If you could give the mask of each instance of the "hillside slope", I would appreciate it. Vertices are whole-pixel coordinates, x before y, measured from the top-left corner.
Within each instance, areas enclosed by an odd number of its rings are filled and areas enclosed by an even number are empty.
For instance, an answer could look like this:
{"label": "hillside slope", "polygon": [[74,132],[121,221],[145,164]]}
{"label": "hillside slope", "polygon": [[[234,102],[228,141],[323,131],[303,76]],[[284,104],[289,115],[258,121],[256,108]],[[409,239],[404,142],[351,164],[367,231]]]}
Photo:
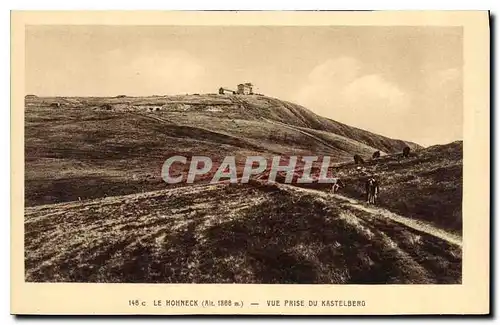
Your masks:
{"label": "hillside slope", "polygon": [[94,282],[187,283],[282,283],[367,284],[461,283],[461,239],[432,227],[420,228],[394,217],[388,218],[384,209],[362,209],[343,198],[287,185],[264,185],[254,181],[249,184],[235,184],[201,185],[120,197],[113,197],[78,203],[66,203],[27,208],[25,219],[25,257],[26,282]]}
{"label": "hillside slope", "polygon": [[270,97],[252,96],[242,96],[237,99],[243,104],[246,110],[250,111],[256,117],[262,117],[292,125],[315,130],[324,131],[347,138],[388,153],[393,153],[401,151],[405,146],[409,146],[415,150],[421,147],[414,143],[406,141],[392,139],[357,128],[340,123],[331,119],[325,118],[316,114],[302,106],[296,104]]}
{"label": "hillside slope", "polygon": [[384,157],[379,160],[368,162],[362,171],[361,175],[352,172],[352,167],[345,165],[334,171],[339,177],[344,177],[348,185],[343,193],[357,199],[364,200],[364,181],[367,175],[374,175],[379,179],[380,185],[379,205],[398,213],[429,222],[439,227],[461,235],[462,231],[462,201],[463,179],[463,141],[459,141],[444,145],[439,145],[430,147],[413,154],[408,159],[403,159],[399,156]]}
{"label": "hillside slope", "polygon": [[[103,98],[48,98],[30,97],[26,99],[25,126],[25,202],[27,206],[119,195],[161,189],[167,186],[161,179],[161,168],[165,159],[173,155],[202,155],[211,157],[216,163],[228,155],[235,155],[239,164],[246,156],[257,155],[268,157],[274,155],[331,155],[334,162],[350,160],[355,153],[369,158],[376,149],[386,153],[399,152],[407,144],[413,147],[418,146],[398,140],[393,140],[323,118],[300,106],[264,96],[191,95],[187,96],[175,96]],[[62,107],[49,107],[54,103],[59,103]],[[186,173],[185,168],[177,173]]]}
{"label": "hillside slope", "polygon": [[[377,204],[392,211],[409,217],[413,219],[427,222],[461,236],[462,227],[463,141],[457,141],[446,145],[437,145],[412,153],[409,158],[404,158],[400,155],[390,155],[373,160],[368,160],[361,166],[350,162],[338,165],[332,169],[332,175],[341,178],[345,186],[340,190],[339,194],[361,201],[366,201],[365,192],[365,181],[370,175],[375,177],[379,180],[380,190]],[[325,191],[330,191],[331,185],[315,183],[311,184],[294,184],[298,186]],[[313,166],[312,173],[317,175],[320,170]],[[262,179],[267,179],[265,174],[258,177]],[[300,169],[295,179],[302,174]],[[284,177],[282,175],[277,181],[282,181]]]}

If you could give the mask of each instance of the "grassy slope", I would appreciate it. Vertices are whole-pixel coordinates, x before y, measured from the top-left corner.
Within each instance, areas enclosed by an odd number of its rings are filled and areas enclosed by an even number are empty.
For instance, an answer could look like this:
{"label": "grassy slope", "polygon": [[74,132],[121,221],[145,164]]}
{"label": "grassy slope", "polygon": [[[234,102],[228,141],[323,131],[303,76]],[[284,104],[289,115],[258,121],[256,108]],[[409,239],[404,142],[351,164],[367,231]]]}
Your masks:
{"label": "grassy slope", "polygon": [[[346,186],[341,190],[341,194],[360,200],[366,200],[365,194],[364,183],[368,175],[373,175],[377,177],[380,183],[380,192],[378,205],[405,216],[429,222],[441,228],[460,234],[462,230],[462,184],[463,150],[461,140],[445,145],[438,145],[414,152],[409,158],[404,158],[399,155],[386,156],[376,160],[368,160],[359,171],[354,163],[343,164],[333,169],[332,173],[343,180]],[[329,190],[329,186],[324,184],[310,184],[302,186],[320,189]]]}
{"label": "grassy slope", "polygon": [[[462,209],[463,151],[462,142],[455,142],[448,145],[432,147],[418,152],[407,159],[401,159],[397,156],[384,158],[380,161],[370,162],[366,167],[367,172],[378,176],[381,184],[380,205],[403,215],[427,221],[447,230],[459,233],[462,231]],[[349,175],[350,167],[336,171],[339,176],[345,175],[348,183],[354,185],[347,188],[347,194],[356,198],[361,198],[363,191],[363,183],[364,177]]]}
{"label": "grassy slope", "polygon": [[79,203],[68,203],[27,208],[25,220],[26,281],[116,282],[205,283],[394,283],[461,283],[461,248],[376,215],[348,208],[334,198],[320,198],[316,195],[292,191],[269,185],[264,186],[254,183],[243,185],[194,186],[189,188],[165,190],[137,195],[102,199]]}
{"label": "grassy slope", "polygon": [[415,149],[420,148],[420,146],[414,143],[406,141],[392,139],[363,130],[337,122],[327,118],[322,117],[299,105],[273,98],[256,96],[238,97],[243,101],[245,108],[255,111],[255,115],[272,119],[297,126],[316,130],[325,131],[348,138],[385,152],[392,153],[399,152],[407,145]]}
{"label": "grassy slope", "polygon": [[[242,160],[249,155],[331,155],[339,161],[350,159],[354,154],[369,155],[375,150],[390,151],[399,151],[404,143],[398,140],[392,140],[334,122],[318,116],[300,106],[266,97],[254,96],[204,96],[149,97],[145,98],[41,98],[27,99],[25,117],[25,143],[26,185],[25,200],[27,206],[147,191],[165,188],[166,184],[161,179],[161,167],[165,159],[173,154],[210,156],[214,161],[221,160],[227,155],[235,155]],[[303,132],[263,120],[263,118],[284,122],[300,127]],[[117,111],[105,111],[97,109],[104,103],[110,103]],[[146,112],[149,107],[164,107],[164,112]],[[62,103],[62,108],[49,108],[49,104],[56,101]],[[318,135],[326,141],[320,142],[306,134]]]}

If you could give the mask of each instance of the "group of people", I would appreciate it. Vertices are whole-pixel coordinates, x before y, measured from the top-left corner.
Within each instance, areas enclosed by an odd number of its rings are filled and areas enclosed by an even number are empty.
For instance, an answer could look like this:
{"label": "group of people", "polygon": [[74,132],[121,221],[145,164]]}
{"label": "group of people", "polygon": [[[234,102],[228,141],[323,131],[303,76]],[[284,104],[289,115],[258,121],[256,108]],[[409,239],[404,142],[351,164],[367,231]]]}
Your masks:
{"label": "group of people", "polygon": [[[370,176],[366,179],[365,184],[365,192],[367,203],[372,204],[376,204],[379,192],[379,184],[377,179],[373,176]],[[344,187],[345,187],[345,185],[340,178],[336,178],[333,182],[331,189],[331,192],[335,194],[340,189]]]}

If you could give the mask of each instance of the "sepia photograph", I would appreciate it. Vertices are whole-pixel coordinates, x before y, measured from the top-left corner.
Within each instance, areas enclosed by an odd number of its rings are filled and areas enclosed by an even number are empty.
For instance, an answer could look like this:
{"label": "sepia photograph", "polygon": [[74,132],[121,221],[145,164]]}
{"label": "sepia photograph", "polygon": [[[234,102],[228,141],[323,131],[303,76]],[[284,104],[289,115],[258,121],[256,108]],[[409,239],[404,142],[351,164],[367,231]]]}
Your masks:
{"label": "sepia photograph", "polygon": [[[385,25],[347,24],[172,24],[81,24],[62,23],[26,24],[24,30],[24,76],[22,142],[23,212],[23,262],[23,281],[27,284],[237,284],[270,285],[366,285],[381,287],[389,285],[462,285],[464,278],[464,187],[465,93],[464,27],[456,24]],[[327,300],[326,305],[364,308],[366,301],[350,296],[349,300]],[[280,305],[298,307],[305,302],[283,300]],[[165,304],[176,307],[180,302],[169,296]],[[238,300],[221,303],[239,307]]]}

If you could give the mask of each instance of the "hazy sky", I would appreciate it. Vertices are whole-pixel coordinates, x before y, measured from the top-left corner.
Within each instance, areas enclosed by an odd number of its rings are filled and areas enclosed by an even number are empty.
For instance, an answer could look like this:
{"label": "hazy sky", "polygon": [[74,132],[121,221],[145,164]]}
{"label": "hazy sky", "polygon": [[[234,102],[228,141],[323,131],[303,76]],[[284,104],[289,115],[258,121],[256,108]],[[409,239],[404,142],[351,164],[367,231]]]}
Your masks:
{"label": "hazy sky", "polygon": [[188,93],[215,93],[220,86],[235,88],[237,83],[250,82],[256,85],[256,92],[301,104],[320,115],[387,136],[416,142],[423,145],[451,142],[462,138],[462,28],[426,27],[260,27],[88,26],[29,26],[26,32],[26,93],[42,96],[79,96],[154,95]]}

